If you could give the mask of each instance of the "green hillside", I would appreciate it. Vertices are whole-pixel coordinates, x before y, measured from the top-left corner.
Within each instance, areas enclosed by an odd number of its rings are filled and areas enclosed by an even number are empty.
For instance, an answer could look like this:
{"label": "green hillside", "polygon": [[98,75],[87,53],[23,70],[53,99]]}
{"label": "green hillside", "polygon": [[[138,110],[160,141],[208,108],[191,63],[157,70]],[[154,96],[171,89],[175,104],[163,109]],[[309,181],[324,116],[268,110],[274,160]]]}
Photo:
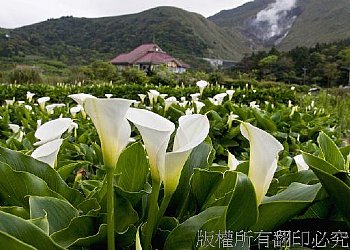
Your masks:
{"label": "green hillside", "polygon": [[[318,43],[329,43],[345,39],[350,37],[350,30],[349,26],[350,20],[350,0],[297,0],[296,5],[288,15],[297,17],[293,24],[281,41],[277,39],[273,41],[277,44],[277,48],[284,50],[289,50],[299,46],[304,46],[308,47],[313,46]],[[248,41],[250,40],[251,48],[257,50],[270,48],[273,44],[257,40],[254,36],[250,36],[255,32],[252,22],[260,11],[268,7],[270,4],[275,2],[275,0],[256,0],[253,2],[249,2],[235,9],[221,11],[217,14],[208,18],[219,26],[224,28],[232,32],[238,32]]]}
{"label": "green hillside", "polygon": [[211,57],[238,60],[247,50],[240,36],[235,37],[202,16],[198,14],[189,12],[173,7],[159,7],[136,14],[112,17],[94,18],[83,18],[63,17],[7,31],[11,38],[0,37],[0,56],[15,59],[20,62],[22,60],[43,60],[47,59],[60,61],[70,65],[87,63],[97,59],[109,60],[118,54],[129,51],[141,44],[155,41],[162,49],[176,57],[190,64],[195,63],[196,58]]}

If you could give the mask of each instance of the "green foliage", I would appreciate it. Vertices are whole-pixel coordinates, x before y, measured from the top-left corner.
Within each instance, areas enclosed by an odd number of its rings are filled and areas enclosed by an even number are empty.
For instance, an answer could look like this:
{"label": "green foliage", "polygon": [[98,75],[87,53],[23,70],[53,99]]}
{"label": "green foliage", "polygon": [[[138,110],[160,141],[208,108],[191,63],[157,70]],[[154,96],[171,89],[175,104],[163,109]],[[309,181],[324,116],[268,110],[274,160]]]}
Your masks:
{"label": "green foliage", "polygon": [[38,70],[39,69],[23,67],[25,68],[21,68],[15,69],[9,73],[8,78],[10,83],[41,83],[42,81],[40,74]]}

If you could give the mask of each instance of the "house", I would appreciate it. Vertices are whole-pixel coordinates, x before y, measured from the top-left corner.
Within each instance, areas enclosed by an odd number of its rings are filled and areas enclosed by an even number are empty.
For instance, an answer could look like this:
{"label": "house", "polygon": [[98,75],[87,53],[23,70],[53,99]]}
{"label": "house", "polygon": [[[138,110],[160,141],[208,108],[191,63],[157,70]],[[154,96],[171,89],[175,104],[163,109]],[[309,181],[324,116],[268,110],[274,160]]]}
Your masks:
{"label": "house", "polygon": [[177,73],[183,73],[190,66],[186,64],[177,59],[176,59],[165,52],[156,44],[152,43],[149,44],[144,44],[139,46],[130,52],[125,54],[121,54],[112,59],[111,63],[115,65],[119,68],[122,69],[126,67],[136,67],[146,71],[150,71],[161,65],[165,65],[168,70]]}

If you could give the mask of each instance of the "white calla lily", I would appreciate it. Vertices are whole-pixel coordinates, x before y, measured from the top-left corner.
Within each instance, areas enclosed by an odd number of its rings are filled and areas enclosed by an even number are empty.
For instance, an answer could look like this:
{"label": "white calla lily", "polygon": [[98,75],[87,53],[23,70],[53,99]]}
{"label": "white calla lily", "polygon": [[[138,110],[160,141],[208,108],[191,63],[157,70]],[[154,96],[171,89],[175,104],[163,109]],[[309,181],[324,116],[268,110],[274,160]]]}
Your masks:
{"label": "white calla lily", "polygon": [[231,101],[234,93],[235,93],[235,90],[229,89],[231,90],[226,90],[226,92],[228,95],[229,100]]}
{"label": "white calla lily", "polygon": [[83,107],[86,99],[89,98],[96,98],[96,97],[90,94],[80,93],[76,94],[72,94],[67,96],[71,98],[76,102],[82,107]]}
{"label": "white calla lily", "polygon": [[45,110],[45,103],[49,101],[50,99],[50,97],[42,97],[38,99],[37,100],[37,101],[40,106],[42,110]]}
{"label": "white calla lily", "polygon": [[231,171],[233,171],[237,169],[237,167],[240,163],[233,154],[228,151],[228,166]]}
{"label": "white calla lily", "polygon": [[258,204],[261,203],[268,190],[270,184],[272,180],[277,167],[278,154],[283,148],[282,144],[271,135],[268,133],[248,123],[242,122],[240,126],[241,133],[245,138],[249,140],[250,144],[250,161],[248,177],[249,177],[254,186],[256,194]]}
{"label": "white calla lily", "polygon": [[8,124],[9,128],[11,129],[13,133],[16,133],[20,131],[20,126],[16,124]]}
{"label": "white calla lily", "polygon": [[140,99],[142,104],[143,104],[146,97],[146,95],[144,94],[138,94],[138,95]]}
{"label": "white calla lily", "polygon": [[165,111],[167,111],[170,106],[177,103],[177,101],[176,97],[172,96],[164,100],[165,105],[164,110]]}
{"label": "white calla lily", "polygon": [[46,110],[48,114],[52,114],[55,108],[59,108],[67,106],[66,105],[62,103],[58,103],[60,104],[51,104],[46,106]]}
{"label": "white calla lily", "polygon": [[197,113],[200,113],[201,109],[206,105],[204,103],[199,101],[195,101],[194,103],[195,103]]}
{"label": "white calla lily", "polygon": [[39,126],[34,135],[41,141],[34,143],[35,147],[57,139],[61,137],[64,132],[68,130],[68,129],[71,125],[73,121],[69,118],[57,118],[59,119],[52,120],[44,124]]}
{"label": "white calla lily", "polygon": [[57,139],[52,141],[51,141],[39,147],[32,152],[31,157],[32,157],[42,162],[46,163],[52,167],[53,168],[54,168],[58,153],[62,144],[63,140],[64,139]]}
{"label": "white calla lily", "polygon": [[294,157],[293,158],[297,166],[298,172],[305,170],[308,170],[309,168],[309,167],[305,161],[302,155],[301,154]]}
{"label": "white calla lily", "polygon": [[204,141],[207,136],[209,132],[209,120],[205,115],[195,114],[193,115],[188,115],[180,117],[179,121],[179,125],[174,139],[173,150],[172,152],[166,153],[165,162],[165,170],[163,179],[165,192],[167,194],[171,194],[175,191],[179,181],[182,169],[190,154],[194,148]]}
{"label": "white calla lily", "polygon": [[209,83],[207,81],[201,80],[199,81],[197,81],[196,84],[199,88],[200,92],[200,95],[202,95],[205,87],[208,86]]}
{"label": "white calla lily", "polygon": [[15,101],[15,97],[12,98],[14,99],[9,100],[5,100],[6,105],[8,106],[13,105]]}
{"label": "white calla lily", "polygon": [[190,95],[192,99],[193,102],[195,102],[199,100],[200,94],[201,93],[195,93]]}
{"label": "white calla lily", "polygon": [[105,165],[109,168],[113,168],[115,167],[120,154],[127,144],[131,133],[130,123],[125,118],[127,111],[132,103],[131,100],[115,98],[106,99],[92,98],[86,98],[84,108],[87,114],[89,115],[95,126],[99,136]]}
{"label": "white calla lily", "polygon": [[70,112],[73,117],[75,117],[77,113],[81,112],[82,110],[82,106],[78,105],[74,107],[72,107],[70,108]]}
{"label": "white calla lily", "polygon": [[158,99],[158,96],[161,94],[156,90],[151,89],[150,91],[149,89],[148,96],[150,101],[150,105],[153,106],[153,104],[156,104]]}
{"label": "white calla lily", "polygon": [[180,117],[179,122],[179,126],[174,141],[172,152],[166,153],[166,151],[171,135],[175,129],[175,125],[171,122],[163,117],[149,111],[140,109],[130,109],[128,112],[127,118],[137,127],[143,139],[149,158],[151,170],[152,178],[159,182],[163,182],[165,189],[168,194],[174,192],[179,180],[182,168],[193,148],[197,146],[205,139],[209,132],[209,122],[206,116],[197,114],[193,115],[188,115]]}
{"label": "white calla lily", "polygon": [[162,176],[164,176],[164,172],[165,156],[166,151],[171,135],[175,129],[175,125],[171,122],[165,118],[152,112],[147,110],[130,108],[127,114],[127,119],[133,123],[136,126],[140,133],[144,142],[149,159],[152,178],[160,181]]}
{"label": "white calla lily", "polygon": [[26,96],[26,97],[28,101],[28,102],[32,102],[32,100],[35,95],[36,94],[29,92],[31,91],[27,91]]}
{"label": "white calla lily", "polygon": [[217,94],[212,98],[217,101],[218,105],[221,105],[223,101],[223,100],[227,95],[227,93],[221,93]]}

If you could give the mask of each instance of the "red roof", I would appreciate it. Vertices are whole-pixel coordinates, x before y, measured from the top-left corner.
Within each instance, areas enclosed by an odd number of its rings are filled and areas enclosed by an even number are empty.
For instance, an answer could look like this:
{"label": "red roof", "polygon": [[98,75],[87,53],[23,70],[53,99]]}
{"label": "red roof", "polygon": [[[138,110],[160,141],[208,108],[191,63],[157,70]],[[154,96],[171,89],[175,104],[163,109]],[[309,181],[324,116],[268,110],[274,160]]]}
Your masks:
{"label": "red roof", "polygon": [[132,51],[128,53],[119,55],[110,61],[113,64],[121,64],[125,65],[140,64],[161,64],[171,62],[175,62],[178,66],[183,67],[188,67],[188,65],[183,63],[171,56],[166,53],[157,45],[152,43],[153,44],[147,44],[141,45]]}

